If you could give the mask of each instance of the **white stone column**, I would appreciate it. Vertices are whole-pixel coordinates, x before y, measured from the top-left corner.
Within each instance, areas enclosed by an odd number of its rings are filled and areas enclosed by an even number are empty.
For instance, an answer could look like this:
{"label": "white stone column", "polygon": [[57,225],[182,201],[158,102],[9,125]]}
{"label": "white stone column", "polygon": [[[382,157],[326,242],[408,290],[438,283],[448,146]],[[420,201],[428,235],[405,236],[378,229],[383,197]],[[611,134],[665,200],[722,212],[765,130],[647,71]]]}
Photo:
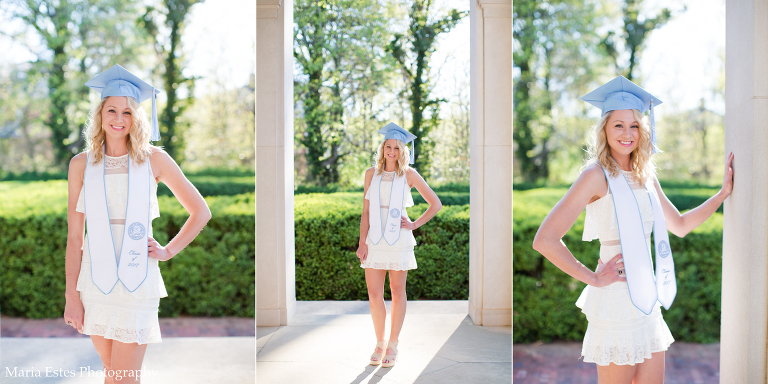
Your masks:
{"label": "white stone column", "polygon": [[504,326],[512,324],[512,4],[511,0],[471,0],[471,130],[470,137],[471,157],[470,180],[470,269],[469,314],[475,325],[494,326]]}
{"label": "white stone column", "polygon": [[293,90],[292,69],[293,65],[292,46],[293,20],[293,0],[257,0],[256,139],[256,297],[257,308],[256,319],[257,326],[272,326],[287,325],[295,311],[295,266],[293,184]]}
{"label": "white stone column", "polygon": [[724,205],[720,378],[720,383],[767,383],[768,278],[768,0],[738,1],[728,0],[726,7],[726,86],[725,153],[734,152],[734,190]]}

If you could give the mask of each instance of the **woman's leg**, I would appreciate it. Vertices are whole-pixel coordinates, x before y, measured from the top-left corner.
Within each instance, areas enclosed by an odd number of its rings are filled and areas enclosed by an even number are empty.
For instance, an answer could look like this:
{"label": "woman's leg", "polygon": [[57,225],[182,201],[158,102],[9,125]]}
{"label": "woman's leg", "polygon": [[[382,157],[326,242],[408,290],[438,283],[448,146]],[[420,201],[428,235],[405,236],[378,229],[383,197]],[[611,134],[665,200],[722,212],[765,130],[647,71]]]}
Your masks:
{"label": "woman's leg", "polygon": [[114,378],[114,383],[140,383],[140,372],[143,360],[148,344],[140,345],[136,343],[124,343],[117,341],[113,341],[112,346],[112,368],[115,373]]}
{"label": "woman's leg", "polygon": [[642,364],[637,364],[637,370],[634,376],[633,384],[663,384],[664,380],[665,362],[665,351],[652,353],[652,358],[644,360]]}
{"label": "woman's leg", "polygon": [[[369,300],[369,306],[374,326],[377,341],[381,341],[385,340],[384,335],[385,331],[386,309],[383,295],[386,270],[380,270],[369,268],[365,268],[365,274]],[[379,352],[377,347],[376,353]]]}
{"label": "woman's leg", "polygon": [[[397,341],[403,324],[406,311],[407,298],[406,295],[406,286],[407,270],[401,271],[390,270],[389,272],[391,293],[392,294],[391,317],[391,327],[389,341]],[[394,354],[394,351],[388,348],[387,354]]]}
{"label": "woman's leg", "polygon": [[[112,346],[113,340],[104,338],[104,337],[96,335],[91,335],[91,338],[97,352],[102,362],[105,373],[111,370],[111,360]],[[107,374],[105,379],[104,384],[113,384],[112,378]]]}
{"label": "woman's leg", "polygon": [[598,380],[598,384],[637,384],[632,382],[637,369],[640,364],[632,365],[621,365],[609,364],[611,365],[605,366],[597,365]]}

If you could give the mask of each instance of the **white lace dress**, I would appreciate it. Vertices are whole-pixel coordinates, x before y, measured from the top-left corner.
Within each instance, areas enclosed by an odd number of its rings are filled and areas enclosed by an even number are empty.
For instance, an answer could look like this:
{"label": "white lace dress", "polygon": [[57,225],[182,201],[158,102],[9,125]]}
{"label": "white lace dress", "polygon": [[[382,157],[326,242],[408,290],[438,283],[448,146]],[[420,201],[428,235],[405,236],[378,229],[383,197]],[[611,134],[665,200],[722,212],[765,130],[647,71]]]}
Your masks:
{"label": "white lace dress", "polygon": [[[602,366],[612,363],[618,365],[634,365],[652,357],[651,353],[666,351],[674,339],[662,316],[658,301],[650,314],[646,315],[632,304],[626,282],[616,282],[607,286],[599,288],[592,286],[585,287],[576,304],[587,317],[588,325],[583,344],[582,353],[585,362],[592,362]],[[599,258],[605,264],[621,251],[618,228],[613,199],[609,191],[607,195],[587,206],[583,237],[584,242],[599,239],[601,243]],[[649,249],[651,249],[650,238],[653,227],[653,213],[647,190],[628,172],[622,171],[630,184],[637,200]]]}
{"label": "white lace dress", "polygon": [[[366,260],[359,266],[366,268],[389,270],[405,270],[416,269],[417,265],[414,252],[414,248],[416,242],[411,230],[400,228],[400,236],[396,243],[390,246],[383,238],[375,245],[371,242],[370,238],[366,236],[366,244],[368,248],[368,254]],[[382,176],[380,190],[380,204],[382,223],[380,224],[383,231],[388,215],[391,190],[395,172],[388,172],[384,171]],[[404,192],[403,205],[401,210],[403,217],[408,217],[405,208],[415,206],[410,191],[406,181]],[[374,209],[375,205],[371,202],[368,209]],[[369,193],[367,192],[364,198],[369,200]]]}
{"label": "white lace dress", "polygon": [[[126,343],[135,343],[142,344],[162,342],[158,318],[159,298],[168,297],[156,258],[148,258],[148,274],[146,280],[133,292],[129,292],[119,281],[109,294],[105,295],[92,282],[88,237],[86,233],[84,243],[81,267],[76,288],[79,292],[84,308],[84,319],[83,334],[96,335]],[[118,157],[105,156],[105,189],[111,228],[116,255],[119,255],[123,238],[128,187],[128,155]],[[157,182],[150,182],[151,191],[150,204],[150,220],[160,217],[157,199]],[[81,188],[76,211],[85,213],[83,192]],[[150,179],[155,179],[150,166]],[[152,236],[151,221],[148,234]]]}

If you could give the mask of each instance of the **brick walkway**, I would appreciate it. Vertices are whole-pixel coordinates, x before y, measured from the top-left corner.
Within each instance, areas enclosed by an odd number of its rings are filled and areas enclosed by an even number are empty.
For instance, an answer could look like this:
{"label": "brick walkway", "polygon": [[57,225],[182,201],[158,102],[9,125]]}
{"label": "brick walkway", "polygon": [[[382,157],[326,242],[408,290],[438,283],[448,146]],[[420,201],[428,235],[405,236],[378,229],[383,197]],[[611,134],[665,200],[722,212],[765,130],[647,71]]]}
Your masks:
{"label": "brick walkway", "polygon": [[[596,366],[592,363],[585,363],[580,360],[581,342],[555,343],[513,344],[513,383],[518,384],[592,384],[597,382]],[[665,384],[719,384],[719,364],[720,344],[701,344],[674,342],[666,353],[665,366]]]}
{"label": "brick walkway", "polygon": [[[255,336],[255,318],[225,317],[216,318],[212,317],[179,317],[177,318],[159,318],[162,337],[202,337]],[[79,333],[72,327],[64,323],[63,317],[52,319],[30,319],[4,316],[0,316],[0,337],[90,337]]]}

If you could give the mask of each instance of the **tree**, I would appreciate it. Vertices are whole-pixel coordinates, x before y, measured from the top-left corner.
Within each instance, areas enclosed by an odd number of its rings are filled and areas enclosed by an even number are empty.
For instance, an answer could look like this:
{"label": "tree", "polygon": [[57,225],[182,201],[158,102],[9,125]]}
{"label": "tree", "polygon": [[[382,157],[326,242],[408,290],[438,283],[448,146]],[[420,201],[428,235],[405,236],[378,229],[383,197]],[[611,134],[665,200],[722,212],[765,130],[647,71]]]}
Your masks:
{"label": "tree", "polygon": [[134,24],[113,15],[132,12],[133,3],[111,0],[94,3],[83,0],[62,0],[58,1],[42,0],[19,0],[6,3],[14,17],[22,21],[40,35],[46,52],[32,52],[39,57],[33,64],[33,70],[46,74],[49,103],[45,124],[50,131],[55,164],[61,169],[66,169],[70,157],[82,147],[83,141],[81,129],[86,119],[88,88],[83,85],[90,76],[97,74],[112,60],[119,59],[125,63],[132,61],[137,47],[133,40]]}
{"label": "tree", "polygon": [[[161,7],[148,6],[144,14],[139,18],[138,23],[146,32],[153,42],[154,48],[162,63],[163,72],[162,77],[167,101],[159,117],[161,137],[161,142],[168,154],[178,162],[183,162],[184,146],[183,134],[189,126],[189,122],[182,119],[183,112],[194,103],[194,77],[183,76],[184,58],[181,40],[185,24],[186,18],[194,5],[203,0],[163,0]],[[167,33],[161,30],[161,26],[167,29]]]}
{"label": "tree", "polygon": [[303,132],[298,132],[298,140],[306,149],[305,156],[308,182],[323,185],[340,182],[340,166],[348,155],[361,149],[350,136],[345,118],[347,110],[361,100],[370,100],[372,92],[379,92],[386,82],[387,73],[386,56],[383,49],[389,35],[387,28],[389,10],[374,0],[339,0],[335,1],[299,0],[294,3],[294,57],[302,72],[295,80],[295,96],[303,114],[297,117],[297,127],[303,127]]}
{"label": "tree", "polygon": [[[658,14],[653,17],[649,17],[640,13],[644,0],[625,0],[622,9],[623,19],[623,30],[620,41],[618,36],[615,32],[609,31],[605,38],[602,40],[601,44],[605,51],[612,59],[617,72],[622,73],[627,79],[632,80],[635,78],[634,70],[638,62],[644,47],[644,41],[650,32],[665,25],[673,16],[672,11],[668,8],[663,8]],[[629,54],[628,64],[624,65],[620,65],[619,58],[621,50],[620,46],[620,42],[623,42],[624,48]]]}
{"label": "tree", "polygon": [[414,144],[418,152],[414,165],[425,178],[429,178],[431,162],[430,158],[434,144],[430,141],[428,136],[431,131],[439,125],[439,116],[440,104],[446,100],[430,98],[433,85],[430,80],[429,64],[432,53],[437,49],[436,40],[438,36],[451,30],[468,12],[451,9],[446,16],[430,22],[430,9],[432,5],[432,0],[413,0],[409,16],[409,27],[406,34],[395,34],[387,49],[398,63],[401,71],[407,83],[412,122],[411,133],[417,136]]}
{"label": "tree", "polygon": [[513,37],[514,41],[513,64],[520,72],[516,77],[513,93],[514,105],[514,118],[513,139],[515,143],[516,167],[526,182],[545,180],[550,176],[549,162],[553,148],[550,142],[557,132],[554,111],[563,93],[577,98],[585,86],[594,80],[603,64],[603,56],[597,48],[599,40],[595,32],[597,25],[605,21],[605,14],[591,3],[571,0],[545,1],[515,1],[513,8]]}

